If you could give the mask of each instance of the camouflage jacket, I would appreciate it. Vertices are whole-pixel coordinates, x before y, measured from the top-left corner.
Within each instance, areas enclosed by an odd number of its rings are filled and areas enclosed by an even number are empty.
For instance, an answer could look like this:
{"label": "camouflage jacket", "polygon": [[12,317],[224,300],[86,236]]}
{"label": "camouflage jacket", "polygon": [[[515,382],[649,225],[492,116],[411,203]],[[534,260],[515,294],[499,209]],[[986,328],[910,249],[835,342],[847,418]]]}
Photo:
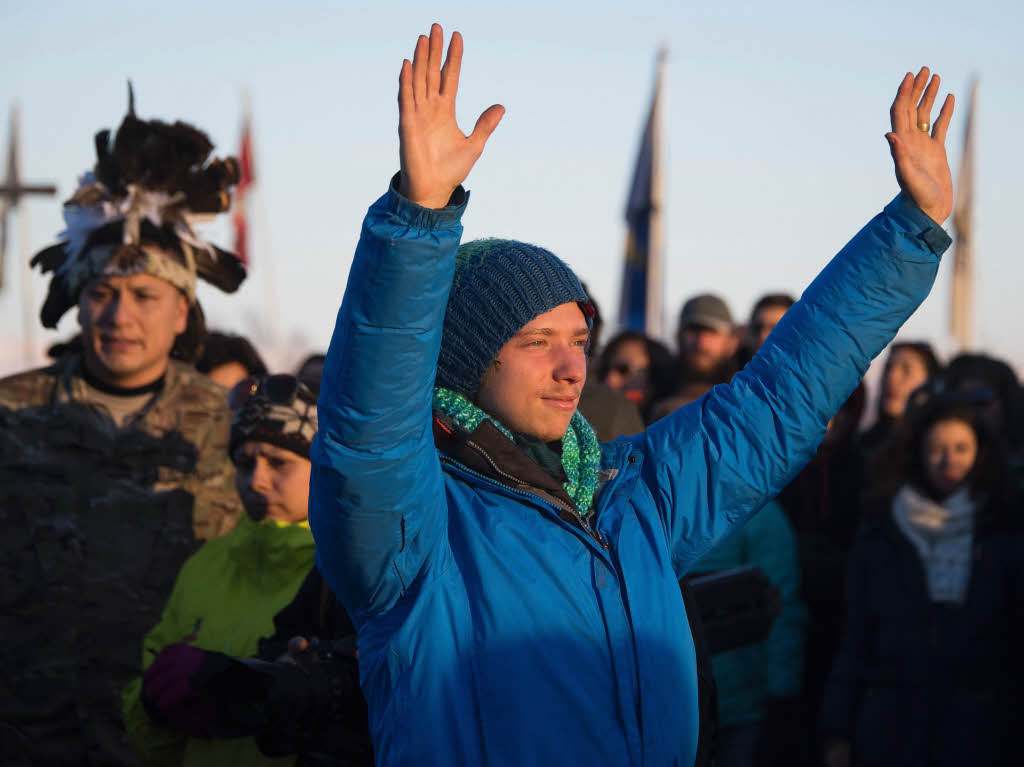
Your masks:
{"label": "camouflage jacket", "polygon": [[73,355],[51,367],[0,379],[0,597],[0,764],[132,764],[120,722],[119,690],[139,672],[141,638],[158,620],[182,564],[204,539],[230,533],[242,513],[227,452],[230,420],[224,389],[184,365],[171,361],[162,390],[125,426],[117,429],[107,411],[86,401],[87,391],[78,373],[82,361]]}

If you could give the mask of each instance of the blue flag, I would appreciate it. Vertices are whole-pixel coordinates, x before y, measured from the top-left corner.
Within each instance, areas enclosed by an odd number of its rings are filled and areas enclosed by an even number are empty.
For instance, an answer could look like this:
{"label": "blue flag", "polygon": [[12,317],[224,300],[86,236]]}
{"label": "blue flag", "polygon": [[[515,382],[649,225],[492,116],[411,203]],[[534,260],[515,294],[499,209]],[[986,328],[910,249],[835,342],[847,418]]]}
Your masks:
{"label": "blue flag", "polygon": [[659,95],[661,78],[660,66],[664,56],[663,52],[659,57],[659,72],[650,109],[640,145],[625,212],[627,227],[624,264],[618,317],[620,329],[641,332],[657,338],[661,332],[662,289],[661,268],[660,233],[657,218],[660,206],[658,140]]}

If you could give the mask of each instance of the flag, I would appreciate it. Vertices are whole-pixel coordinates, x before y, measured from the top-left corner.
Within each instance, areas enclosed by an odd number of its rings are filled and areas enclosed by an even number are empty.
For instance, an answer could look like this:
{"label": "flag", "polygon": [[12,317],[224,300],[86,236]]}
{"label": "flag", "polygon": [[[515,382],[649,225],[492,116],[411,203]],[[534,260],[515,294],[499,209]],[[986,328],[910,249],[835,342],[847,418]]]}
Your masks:
{"label": "flag", "polygon": [[971,84],[963,153],[958,171],[957,194],[953,214],[953,223],[956,241],[953,259],[953,269],[951,289],[950,329],[961,351],[969,348],[971,343],[973,304],[974,235],[973,226],[975,158],[974,137],[976,130],[977,78]]}
{"label": "flag", "polygon": [[235,190],[234,206],[232,220],[235,232],[234,252],[245,266],[249,267],[249,241],[247,200],[250,186],[254,183],[255,177],[253,161],[251,129],[251,121],[248,109],[246,109],[243,119],[239,153],[238,154],[240,178]]}
{"label": "flag", "polygon": [[625,214],[627,230],[618,319],[620,328],[644,333],[658,339],[662,333],[662,256],[662,188],[660,111],[662,107],[660,95],[666,51],[659,51],[654,93],[643,134],[631,183]]}

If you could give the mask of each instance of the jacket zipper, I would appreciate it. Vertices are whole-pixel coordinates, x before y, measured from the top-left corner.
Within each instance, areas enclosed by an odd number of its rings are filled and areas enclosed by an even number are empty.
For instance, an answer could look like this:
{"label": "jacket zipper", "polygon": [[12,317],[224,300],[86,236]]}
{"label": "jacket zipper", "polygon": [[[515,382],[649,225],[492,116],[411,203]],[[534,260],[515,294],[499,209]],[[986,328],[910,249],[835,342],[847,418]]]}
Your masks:
{"label": "jacket zipper", "polygon": [[[497,483],[503,488],[522,496],[539,500],[554,507],[566,511],[575,522],[574,526],[582,530],[605,551],[609,550],[610,546],[603,534],[591,525],[588,519],[581,516],[558,499],[542,496],[537,493],[515,487],[510,487]],[[493,470],[502,477],[520,486],[530,485],[500,469],[486,451],[470,439],[465,442],[486,460]],[[495,481],[460,464],[455,460],[442,455],[441,460],[488,482]]]}

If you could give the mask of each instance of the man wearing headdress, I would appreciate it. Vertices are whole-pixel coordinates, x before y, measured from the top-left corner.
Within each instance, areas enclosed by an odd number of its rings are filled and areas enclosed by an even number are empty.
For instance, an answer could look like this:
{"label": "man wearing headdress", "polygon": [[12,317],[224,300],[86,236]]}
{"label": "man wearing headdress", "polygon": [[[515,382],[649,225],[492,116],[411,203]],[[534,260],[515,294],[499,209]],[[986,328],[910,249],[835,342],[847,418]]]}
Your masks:
{"label": "man wearing headdress", "polygon": [[212,145],[204,134],[187,124],[139,120],[131,107],[112,142],[109,130],[96,134],[97,162],[64,208],[66,227],[58,244],[39,252],[32,262],[53,275],[40,319],[51,328],[69,308],[77,307],[84,348],[47,367],[0,380],[0,669],[0,764],[133,764],[120,721],[119,689],[138,672],[140,638],[158,619],[181,565],[202,540],[230,533],[242,513],[227,449],[230,421],[225,391],[182,361],[198,355],[205,330],[195,291],[198,276],[231,293],[246,275],[236,258],[199,239],[189,223],[194,215],[224,211],[237,176],[234,160],[208,160]]}

